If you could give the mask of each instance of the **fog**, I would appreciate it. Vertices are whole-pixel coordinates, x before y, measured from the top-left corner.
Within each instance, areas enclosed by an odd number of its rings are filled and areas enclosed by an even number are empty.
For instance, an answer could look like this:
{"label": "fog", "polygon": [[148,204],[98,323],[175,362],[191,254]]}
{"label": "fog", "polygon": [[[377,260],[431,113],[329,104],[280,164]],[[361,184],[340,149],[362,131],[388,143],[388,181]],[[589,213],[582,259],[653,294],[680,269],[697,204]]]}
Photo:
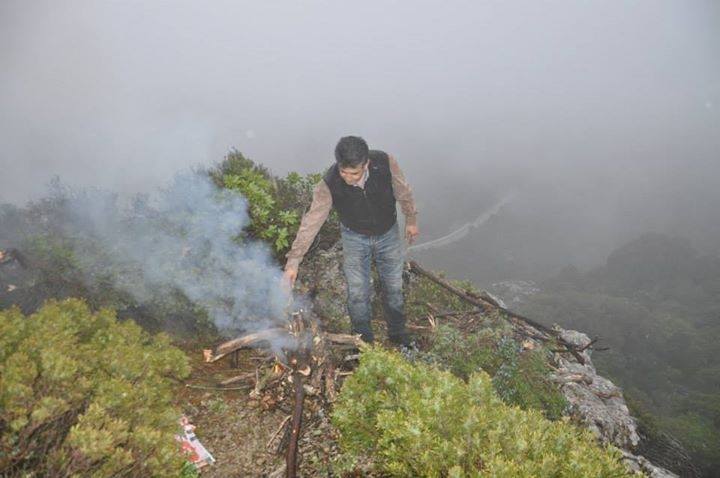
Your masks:
{"label": "fog", "polygon": [[[423,242],[441,237],[471,221],[508,193],[514,197],[495,217],[523,228],[506,228],[508,249],[499,252],[518,261],[537,260],[535,271],[550,272],[568,262],[586,267],[603,261],[612,248],[648,230],[687,237],[702,251],[720,254],[720,4],[714,1],[438,2],[249,2],[41,2],[2,1],[0,10],[0,201],[20,204],[44,194],[48,181],[56,175],[73,186],[96,186],[128,194],[148,191],[168,182],[177,171],[218,162],[231,147],[278,172],[318,172],[333,162],[333,148],[340,135],[361,134],[372,147],[394,153],[416,192]],[[467,236],[461,246],[466,251],[483,250],[483,236]],[[431,259],[443,265],[442,250],[436,250]]]}

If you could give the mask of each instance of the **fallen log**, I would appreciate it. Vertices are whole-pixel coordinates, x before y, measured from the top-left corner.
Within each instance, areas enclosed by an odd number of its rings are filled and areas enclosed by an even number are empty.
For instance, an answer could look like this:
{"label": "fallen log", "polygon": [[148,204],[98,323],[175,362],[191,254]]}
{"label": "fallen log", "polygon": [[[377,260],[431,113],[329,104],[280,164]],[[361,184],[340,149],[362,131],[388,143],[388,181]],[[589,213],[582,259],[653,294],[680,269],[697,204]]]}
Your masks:
{"label": "fallen log", "polygon": [[330,342],[341,345],[350,345],[358,348],[362,345],[367,344],[361,339],[359,334],[355,335],[348,334],[324,333],[324,337]]}
{"label": "fallen log", "polygon": [[584,358],[573,345],[561,338],[558,332],[533,320],[500,306],[495,300],[489,297],[485,298],[478,294],[462,290],[424,268],[414,261],[409,261],[410,271],[422,276],[439,285],[455,295],[463,299],[467,302],[485,310],[489,306],[499,309],[512,318],[521,321],[534,328],[552,337],[564,346],[575,358],[579,363],[584,365],[586,362]]}
{"label": "fallen log", "polygon": [[258,343],[264,341],[269,341],[274,339],[291,338],[286,328],[272,328],[248,334],[243,336],[223,343],[219,345],[213,350],[204,350],[205,362],[214,362],[235,351]]}

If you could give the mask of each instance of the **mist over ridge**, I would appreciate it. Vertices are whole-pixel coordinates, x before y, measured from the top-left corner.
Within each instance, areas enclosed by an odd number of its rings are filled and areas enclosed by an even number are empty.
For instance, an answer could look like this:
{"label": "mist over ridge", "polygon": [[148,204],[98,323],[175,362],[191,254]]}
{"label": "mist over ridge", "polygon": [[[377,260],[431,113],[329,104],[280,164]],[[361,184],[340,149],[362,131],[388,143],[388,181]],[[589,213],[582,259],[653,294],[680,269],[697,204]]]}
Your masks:
{"label": "mist over ridge", "polygon": [[636,2],[632,4],[591,2],[571,4],[525,2],[510,4],[368,2],[354,7],[318,2],[260,4],[221,2],[208,7],[180,1],[169,8],[161,4],[78,2],[72,10],[47,2],[26,3],[9,0],[0,7],[0,39],[9,47],[0,52],[0,201],[18,203],[41,196],[54,174],[69,184],[100,187],[128,194],[150,191],[187,166],[218,162],[232,146],[278,173],[320,171],[333,161],[332,148],[341,134],[361,134],[371,145],[396,154],[416,193],[424,241],[440,237],[469,221],[512,189],[519,195],[503,212],[512,220],[537,230],[533,237],[520,237],[528,252],[515,257],[543,256],[585,267],[601,263],[614,248],[648,230],[688,237],[701,251],[720,253],[717,180],[720,175],[720,11],[716,3]]}

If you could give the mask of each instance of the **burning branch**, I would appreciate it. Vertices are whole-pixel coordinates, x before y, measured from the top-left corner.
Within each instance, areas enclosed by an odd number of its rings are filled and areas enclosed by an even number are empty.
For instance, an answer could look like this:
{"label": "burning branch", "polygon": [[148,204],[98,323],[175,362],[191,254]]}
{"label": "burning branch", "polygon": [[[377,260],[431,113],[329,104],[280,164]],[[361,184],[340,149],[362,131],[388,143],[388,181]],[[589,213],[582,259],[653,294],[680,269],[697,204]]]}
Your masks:
{"label": "burning branch", "polygon": [[287,329],[283,328],[272,328],[249,334],[221,344],[213,350],[209,349],[204,350],[204,357],[206,362],[214,362],[233,352],[242,348],[258,344],[259,342],[282,338],[289,338],[290,336]]}

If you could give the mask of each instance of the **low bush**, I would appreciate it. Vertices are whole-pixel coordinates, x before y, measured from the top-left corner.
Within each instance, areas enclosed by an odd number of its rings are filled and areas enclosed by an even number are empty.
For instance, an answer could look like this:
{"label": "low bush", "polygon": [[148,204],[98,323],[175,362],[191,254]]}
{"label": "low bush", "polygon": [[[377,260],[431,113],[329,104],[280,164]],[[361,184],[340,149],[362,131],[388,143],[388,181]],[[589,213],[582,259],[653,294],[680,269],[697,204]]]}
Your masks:
{"label": "low bush", "polygon": [[439,325],[429,355],[433,362],[466,381],[473,372],[483,370],[490,375],[497,394],[505,403],[523,408],[540,410],[549,419],[556,420],[562,417],[567,407],[567,402],[555,385],[548,380],[549,371],[547,352],[542,349],[521,351],[518,343],[498,330],[484,329],[470,333],[464,333],[449,325]]}
{"label": "low bush", "polygon": [[620,459],[621,453],[613,447],[603,448],[596,443],[591,433],[563,421],[548,421],[540,412],[507,405],[496,395],[489,376],[484,372],[473,373],[467,383],[452,374],[424,364],[411,364],[396,353],[377,348],[368,348],[362,353],[359,367],[345,383],[333,414],[333,421],[340,432],[340,442],[343,452],[338,462],[349,472],[357,463],[370,463],[368,469],[360,471],[399,477],[519,477],[542,476],[565,477],[622,477],[631,475]]}
{"label": "low bush", "polygon": [[60,302],[49,302],[31,316],[25,316],[16,308],[0,312],[0,476],[179,476],[184,461],[174,440],[179,414],[171,405],[173,379],[184,378],[190,372],[187,358],[180,350],[172,346],[165,335],[150,336],[132,321],[117,322],[113,312],[105,309],[93,314],[83,300],[70,299]]}

